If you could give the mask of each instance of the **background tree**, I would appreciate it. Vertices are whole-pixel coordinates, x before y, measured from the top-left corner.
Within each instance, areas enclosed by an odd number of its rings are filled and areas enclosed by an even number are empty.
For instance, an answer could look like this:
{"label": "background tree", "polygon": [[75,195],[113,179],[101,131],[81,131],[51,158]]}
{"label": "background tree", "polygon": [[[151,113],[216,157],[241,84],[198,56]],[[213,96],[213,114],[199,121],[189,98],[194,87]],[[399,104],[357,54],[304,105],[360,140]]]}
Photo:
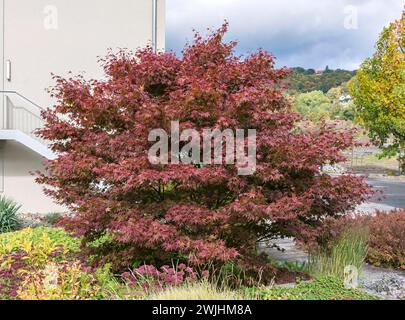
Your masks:
{"label": "background tree", "polygon": [[[41,137],[50,141],[52,150],[59,154],[58,158],[47,163],[47,173],[39,176],[38,181],[49,186],[47,192],[59,202],[69,207],[75,215],[64,222],[65,227],[83,237],[82,245],[85,253],[102,262],[112,262],[115,270],[122,270],[136,263],[146,263],[158,266],[176,260],[194,264],[212,263],[216,266],[232,260],[257,275],[257,266],[267,266],[265,257],[257,254],[258,241],[269,241],[280,236],[290,236],[302,243],[316,242],[325,217],[343,215],[365,199],[368,188],[360,178],[348,175],[332,177],[321,172],[320,168],[323,163],[335,163],[343,160],[342,151],[353,144],[351,132],[338,132],[326,126],[313,131],[300,129],[295,125],[300,116],[293,114],[280,89],[280,84],[287,74],[287,69],[274,69],[274,59],[270,54],[260,51],[242,60],[232,53],[236,43],[223,43],[223,37],[227,29],[225,25],[207,38],[196,35],[194,42],[185,48],[181,59],[171,53],[154,53],[149,49],[131,53],[109,54],[103,63],[107,78],[101,81],[87,81],[80,77],[69,79],[56,78],[57,84],[53,92],[59,103],[42,114],[47,124],[39,132]],[[170,121],[180,120],[181,130],[192,127],[200,132],[205,128],[257,129],[257,170],[252,176],[239,176],[236,165],[217,165],[183,164],[154,165],[149,162],[147,152],[154,143],[147,140],[151,129],[161,128],[170,133]]]}
{"label": "background tree", "polygon": [[[360,122],[363,126],[369,130],[370,137],[379,144],[384,151],[383,155],[392,156],[405,150],[405,32],[405,10],[400,20],[394,22],[388,27],[384,29],[376,45],[376,51],[373,56],[365,61],[362,65],[351,85],[351,92],[353,96]],[[399,158],[403,171],[405,170],[405,155]]]}
{"label": "background tree", "polygon": [[312,92],[298,94],[295,98],[294,104],[296,111],[303,115],[307,119],[312,121],[317,122],[322,118],[326,119],[330,119],[330,114],[332,106],[331,100],[321,91],[310,91]]}
{"label": "background tree", "polygon": [[292,72],[287,78],[284,82],[287,88],[290,93],[294,94],[298,92],[303,93],[314,91],[321,91],[326,94],[331,88],[337,87],[350,80],[356,73],[355,71],[350,71],[338,69],[336,70],[327,69],[329,70],[320,74],[317,74],[314,69],[306,69],[299,67],[295,68],[292,68]]}
{"label": "background tree", "polygon": [[292,96],[292,102],[295,110],[305,117],[307,119],[314,122],[318,122],[322,119],[329,120],[340,120],[353,121],[355,112],[353,102],[346,89],[345,88],[345,83],[342,86],[331,88],[326,95],[321,91],[313,91],[305,93],[300,93]]}
{"label": "background tree", "polygon": [[341,85],[333,88],[328,91],[326,95],[330,100],[332,106],[329,110],[330,118],[333,119],[339,119],[349,121],[354,121],[355,115],[355,108],[353,100],[349,93],[348,83],[346,82]]}

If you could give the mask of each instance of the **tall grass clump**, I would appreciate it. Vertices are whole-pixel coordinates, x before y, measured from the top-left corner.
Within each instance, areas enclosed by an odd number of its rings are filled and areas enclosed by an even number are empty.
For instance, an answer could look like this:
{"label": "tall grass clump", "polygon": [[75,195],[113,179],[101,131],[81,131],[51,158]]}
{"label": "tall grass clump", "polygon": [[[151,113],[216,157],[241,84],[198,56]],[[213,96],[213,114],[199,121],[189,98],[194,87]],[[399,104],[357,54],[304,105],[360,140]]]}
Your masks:
{"label": "tall grass clump", "polygon": [[20,224],[17,215],[18,210],[22,207],[19,205],[14,201],[3,196],[1,196],[0,199],[0,233],[9,232],[17,230]]}
{"label": "tall grass clump", "polygon": [[247,297],[241,293],[236,291],[224,288],[219,288],[213,284],[208,281],[199,281],[201,282],[192,283],[176,287],[171,287],[163,291],[153,293],[147,299],[154,300],[245,300]]}
{"label": "tall grass clump", "polygon": [[311,252],[309,255],[309,267],[310,273],[316,276],[325,275],[330,275],[342,278],[344,277],[344,271],[346,266],[355,266],[360,274],[367,256],[368,248],[369,231],[368,228],[362,227],[356,227],[347,231],[335,241],[332,244],[329,248],[323,248],[315,252]]}

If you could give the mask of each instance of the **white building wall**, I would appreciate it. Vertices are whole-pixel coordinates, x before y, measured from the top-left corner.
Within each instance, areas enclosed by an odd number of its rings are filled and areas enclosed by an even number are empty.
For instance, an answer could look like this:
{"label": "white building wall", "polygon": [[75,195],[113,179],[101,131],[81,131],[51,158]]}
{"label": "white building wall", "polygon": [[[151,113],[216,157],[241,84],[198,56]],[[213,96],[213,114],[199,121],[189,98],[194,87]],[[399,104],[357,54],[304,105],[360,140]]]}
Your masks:
{"label": "white building wall", "polygon": [[0,167],[4,170],[5,174],[1,183],[5,187],[4,192],[6,196],[13,199],[22,205],[21,212],[38,213],[62,212],[67,211],[62,207],[57,205],[48,197],[43,194],[42,186],[34,182],[35,177],[29,173],[34,172],[38,170],[42,171],[44,158],[17,142],[13,141],[6,141],[1,144],[0,149]]}
{"label": "white building wall", "polygon": [[[97,57],[106,55],[108,49],[128,48],[133,50],[151,43],[152,39],[152,0],[0,0],[4,2],[4,60],[10,60],[12,64],[12,80],[4,83],[5,90],[12,90],[17,91],[41,106],[48,107],[52,103],[48,95],[44,90],[54,84],[51,78],[51,73],[67,77],[70,70],[75,74],[83,71],[87,78],[102,78],[103,72],[97,61]],[[164,42],[165,4],[164,0],[158,0],[158,47],[164,50]]]}
{"label": "white building wall", "polygon": [[[115,51],[122,47],[132,50],[152,44],[152,0],[0,0],[0,62],[0,91],[15,91],[44,108],[51,107],[54,103],[45,90],[54,84],[50,73],[67,77],[70,71],[74,74],[82,73],[88,79],[94,78],[101,79],[104,72],[97,61],[99,56],[105,56],[110,48]],[[23,205],[23,212],[40,213],[64,211],[43,194],[42,187],[36,184],[30,172],[43,169],[42,163],[43,158],[24,146],[12,141],[4,141],[0,142],[0,160],[3,164],[3,176],[0,170],[0,193],[14,199]],[[158,0],[158,49],[164,51],[165,41],[165,0]],[[5,116],[4,112],[5,99],[0,97],[0,131],[4,126]],[[21,98],[14,100],[15,95],[9,95],[8,99],[17,107],[26,103]],[[11,80],[6,79],[5,65],[7,60],[11,61]]]}

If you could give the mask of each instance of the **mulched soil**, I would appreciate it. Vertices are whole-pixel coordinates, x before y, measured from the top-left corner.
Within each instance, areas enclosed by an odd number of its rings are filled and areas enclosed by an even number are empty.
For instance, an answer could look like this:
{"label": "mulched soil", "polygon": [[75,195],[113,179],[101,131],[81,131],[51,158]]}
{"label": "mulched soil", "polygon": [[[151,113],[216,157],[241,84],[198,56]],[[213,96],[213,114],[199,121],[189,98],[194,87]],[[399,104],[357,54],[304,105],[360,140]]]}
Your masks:
{"label": "mulched soil", "polygon": [[279,285],[281,284],[285,284],[296,283],[297,279],[303,280],[306,281],[310,280],[313,278],[311,276],[303,272],[298,272],[292,271],[285,269],[279,269],[277,273],[275,280],[275,283]]}

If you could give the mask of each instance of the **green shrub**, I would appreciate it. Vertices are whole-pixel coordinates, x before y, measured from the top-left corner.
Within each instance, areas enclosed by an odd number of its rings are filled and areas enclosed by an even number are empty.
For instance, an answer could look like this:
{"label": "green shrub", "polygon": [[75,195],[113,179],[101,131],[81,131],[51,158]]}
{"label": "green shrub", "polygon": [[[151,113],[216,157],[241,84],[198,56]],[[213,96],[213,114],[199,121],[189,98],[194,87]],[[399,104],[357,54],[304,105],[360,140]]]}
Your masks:
{"label": "green shrub", "polygon": [[19,222],[17,217],[17,213],[21,206],[19,205],[14,201],[3,196],[1,196],[0,199],[0,233],[4,232],[8,232],[16,230],[19,226]]}
{"label": "green shrub", "polygon": [[0,257],[4,255],[11,254],[22,250],[26,252],[30,250],[30,248],[40,247],[45,241],[49,247],[59,247],[65,252],[79,253],[80,239],[70,236],[64,229],[60,228],[38,227],[36,228],[27,228],[14,232],[4,233],[0,235]]}
{"label": "green shrub", "polygon": [[269,257],[269,261],[272,265],[278,269],[285,269],[294,272],[310,273],[310,269],[309,266],[307,262],[293,261],[282,261],[276,260],[271,257]]}
{"label": "green shrub", "polygon": [[[19,231],[0,234],[0,299],[18,299],[18,291],[20,286],[25,283],[29,289],[31,284],[36,283],[44,269],[51,264],[61,264],[74,262],[76,256],[79,251],[79,246],[80,240],[72,237],[62,229],[40,227],[35,229],[27,228]],[[24,293],[20,296],[24,298]],[[27,292],[28,297],[30,292]]]}
{"label": "green shrub", "polygon": [[377,298],[357,289],[350,289],[345,287],[341,278],[330,276],[321,276],[310,282],[301,282],[296,285],[298,286],[292,287],[276,286],[272,288],[250,288],[245,291],[249,296],[262,300],[374,300]]}
{"label": "green shrub", "polygon": [[49,263],[43,268],[30,271],[24,275],[24,279],[18,290],[18,298],[22,300],[92,300],[96,299],[100,296],[101,288],[93,274],[85,271],[82,264],[75,260],[73,263]]}
{"label": "green shrub", "polygon": [[77,260],[77,255],[80,251],[80,239],[73,237],[62,228],[38,227],[36,228],[27,228],[17,231],[0,234],[0,299],[68,300],[85,299],[123,299],[125,292],[125,286],[114,277],[111,272],[111,265],[105,265],[95,270],[90,268],[82,261]]}

